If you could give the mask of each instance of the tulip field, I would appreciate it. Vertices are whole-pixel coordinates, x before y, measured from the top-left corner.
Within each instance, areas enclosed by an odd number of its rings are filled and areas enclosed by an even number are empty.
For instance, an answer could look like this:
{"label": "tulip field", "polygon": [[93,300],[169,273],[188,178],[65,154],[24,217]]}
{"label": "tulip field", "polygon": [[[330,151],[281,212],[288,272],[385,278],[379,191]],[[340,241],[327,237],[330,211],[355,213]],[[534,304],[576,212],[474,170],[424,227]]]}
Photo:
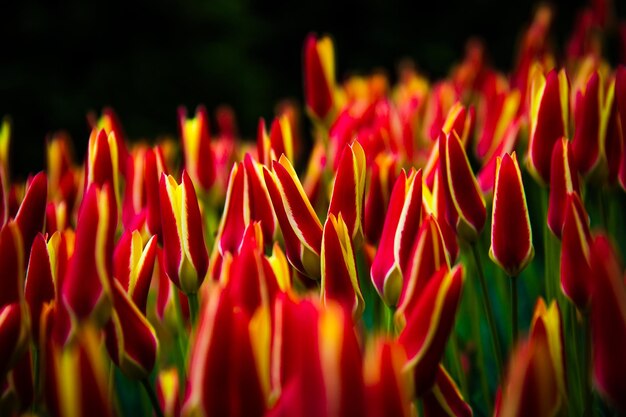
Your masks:
{"label": "tulip field", "polygon": [[[555,15],[547,5],[536,9],[514,50],[515,65],[507,74],[490,65],[485,46],[474,40],[445,79],[429,79],[411,65],[402,65],[395,81],[380,73],[339,78],[335,69],[335,46],[331,37],[311,34],[303,41],[302,64],[304,103],[281,105],[273,120],[259,120],[256,138],[238,137],[233,108],[220,107],[212,124],[207,108],[179,109],[177,136],[156,141],[129,140],[117,114],[109,107],[91,121],[85,158],[76,158],[71,139],[65,134],[51,135],[44,146],[46,169],[22,179],[12,175],[10,147],[21,140],[6,117],[0,126],[0,416],[100,417],[113,416],[201,417],[486,416],[618,416],[626,411],[626,66],[609,62],[605,53],[619,47],[626,64],[626,23],[611,24],[598,1],[575,24],[562,51],[549,42]],[[613,32],[620,42],[603,42]]]}

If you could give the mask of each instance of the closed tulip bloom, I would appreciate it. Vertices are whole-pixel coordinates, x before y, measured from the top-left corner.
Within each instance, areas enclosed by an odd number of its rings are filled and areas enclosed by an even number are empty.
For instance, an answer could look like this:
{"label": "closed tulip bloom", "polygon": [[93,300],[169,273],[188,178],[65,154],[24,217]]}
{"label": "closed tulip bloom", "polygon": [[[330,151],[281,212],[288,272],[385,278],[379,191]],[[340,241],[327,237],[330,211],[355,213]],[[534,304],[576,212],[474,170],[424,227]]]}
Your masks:
{"label": "closed tulip bloom", "polygon": [[32,178],[28,185],[26,193],[18,211],[15,217],[15,221],[21,231],[24,248],[25,256],[29,256],[32,243],[37,234],[43,232],[45,216],[47,195],[47,179],[45,173],[41,172]]}
{"label": "closed tulip bloom", "polygon": [[568,137],[569,113],[569,82],[564,69],[560,71],[552,70],[545,76],[538,70],[531,84],[529,119],[529,139],[528,164],[530,172],[543,184],[550,184],[551,173],[550,168],[552,152],[555,144],[562,136]]}
{"label": "closed tulip bloom", "polygon": [[442,133],[439,138],[439,151],[441,156],[439,160],[439,173],[441,180],[441,186],[444,192],[447,222],[456,232],[457,236],[469,242],[476,241],[485,224],[486,216],[486,210],[485,203],[476,179],[473,173],[463,146],[457,134],[453,132],[448,135]]}
{"label": "closed tulip bloom", "polygon": [[574,164],[570,142],[566,138],[562,138],[555,143],[552,155],[552,160],[550,182],[550,190],[547,222],[548,226],[554,235],[560,238],[562,231],[564,220],[568,195],[573,193],[580,194],[580,190],[578,174]]}
{"label": "closed tulip bloom", "polygon": [[363,228],[366,240],[374,244],[379,243],[390,198],[397,175],[397,169],[396,158],[386,153],[377,155],[372,165],[369,186],[365,199]]}
{"label": "closed tulip bloom", "polygon": [[92,318],[96,324],[102,325],[108,320],[112,304],[111,288],[113,276],[113,243],[117,222],[117,213],[115,201],[112,190],[108,184],[101,188],[94,184],[89,187],[82,203],[76,229],[76,240],[75,249],[62,290],[64,300],[73,316],[80,320]]}
{"label": "closed tulip bloom", "polygon": [[85,194],[92,183],[102,187],[108,183],[114,193],[116,205],[120,205],[120,161],[118,155],[118,146],[115,131],[108,132],[104,129],[93,129],[89,139],[86,159],[85,164],[85,177],[84,188]]}
{"label": "closed tulip bloom", "polygon": [[404,274],[408,258],[419,228],[422,206],[422,172],[418,171],[411,171],[408,177],[403,170],[397,179],[390,200],[378,250],[373,260],[370,272],[372,280],[377,291],[385,303],[390,306],[396,306],[403,287]]}
{"label": "closed tulip bloom", "polygon": [[473,414],[471,407],[467,404],[454,381],[442,365],[439,365],[434,386],[429,392],[425,394],[423,398],[424,417],[441,417],[445,416],[456,417],[471,417]]}
{"label": "closed tulip bloom", "polygon": [[532,233],[524,189],[521,174],[515,152],[511,155],[507,155],[497,161],[492,218],[492,226],[490,256],[509,276],[517,276],[524,269],[534,256],[534,250],[532,242]]}
{"label": "closed tulip bloom", "polygon": [[321,259],[321,292],[322,300],[336,300],[356,317],[360,317],[365,307],[357,273],[354,249],[349,230],[341,214],[336,218],[334,214],[330,214],[325,224],[322,242]]}
{"label": "closed tulip bloom", "polygon": [[167,168],[164,161],[162,152],[160,147],[156,147],[146,150],[145,156],[143,177],[145,182],[146,212],[146,226],[148,231],[155,235],[161,235],[161,213],[159,191],[159,181],[162,173],[167,173]]}
{"label": "closed tulip bloom", "polygon": [[160,182],[160,200],[163,237],[163,249],[166,272],[174,284],[186,294],[196,293],[203,281],[208,269],[208,255],[204,240],[204,228],[198,202],[191,178],[183,171],[181,184],[177,184],[173,177],[162,174]]}
{"label": "closed tulip bloom", "polygon": [[574,304],[580,311],[585,311],[589,304],[591,296],[591,282],[592,278],[590,253],[591,235],[589,224],[589,219],[582,202],[577,194],[570,194],[567,199],[562,234],[562,243],[560,264],[561,276],[561,285],[563,292]]}
{"label": "closed tulip bloom", "polygon": [[26,300],[30,309],[31,323],[31,331],[33,340],[37,340],[39,336],[39,328],[41,313],[44,304],[55,299],[55,286],[51,264],[50,256],[45,238],[42,234],[38,234],[34,239],[30,255],[24,290]]}
{"label": "closed tulip bloom", "polygon": [[438,365],[443,355],[446,343],[453,326],[460,299],[464,276],[462,265],[458,265],[451,270],[443,266],[429,281],[422,294],[411,316],[407,319],[407,323],[399,337],[398,342],[405,347],[408,359],[405,370],[413,375],[416,395],[421,395],[427,392],[435,383]]}
{"label": "closed tulip bloom", "polygon": [[215,165],[215,156],[211,144],[208,122],[208,116],[204,106],[198,106],[194,118],[187,118],[187,111],[184,107],[178,108],[178,121],[181,140],[183,147],[185,170],[191,178],[193,183],[205,192],[209,190],[213,184],[216,176]]}
{"label": "closed tulip bloom", "polygon": [[304,81],[305,99],[308,110],[313,117],[322,121],[328,117],[334,107],[335,81],[335,68],[333,44],[331,39],[326,36],[319,39],[313,34],[309,34],[305,40],[304,49]]}
{"label": "closed tulip bloom", "polygon": [[591,249],[591,264],[593,276],[590,318],[592,345],[592,358],[594,382],[600,394],[621,411],[626,411],[626,399],[623,394],[626,383],[626,363],[621,359],[626,348],[626,288],[622,280],[622,273],[623,269],[607,236],[601,235],[594,238]]}

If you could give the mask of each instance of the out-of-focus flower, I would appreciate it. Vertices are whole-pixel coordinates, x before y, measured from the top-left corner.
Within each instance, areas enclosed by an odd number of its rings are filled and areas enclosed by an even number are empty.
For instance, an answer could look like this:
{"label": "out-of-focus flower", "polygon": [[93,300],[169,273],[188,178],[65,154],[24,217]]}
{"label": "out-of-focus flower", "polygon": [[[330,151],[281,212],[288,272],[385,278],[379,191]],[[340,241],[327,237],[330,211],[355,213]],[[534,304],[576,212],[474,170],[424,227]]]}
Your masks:
{"label": "out-of-focus flower", "polygon": [[442,365],[439,365],[436,376],[435,382],[431,390],[423,396],[423,400],[424,416],[429,417],[447,416],[456,417],[471,417],[473,414],[471,407],[465,401],[455,382],[450,376]]}
{"label": "out-of-focus flower", "polygon": [[278,160],[283,153],[289,160],[293,160],[294,154],[293,146],[292,127],[286,115],[273,119],[270,130],[269,136],[265,129],[265,123],[264,119],[260,119],[257,134],[257,150],[259,162],[264,165],[270,167],[273,160]]}
{"label": "out-of-focus flower", "polygon": [[[37,340],[39,336],[39,328],[42,309],[45,303],[55,300],[55,279],[56,271],[52,270],[52,262],[56,263],[57,259],[51,259],[49,249],[54,253],[54,249],[48,247],[46,240],[40,232],[35,238],[33,242],[29,260],[24,289],[25,298],[30,310],[31,324],[31,332],[33,340]],[[60,239],[60,234],[58,233],[51,239],[50,246],[54,245],[53,239]]]}
{"label": "out-of-focus flower", "polygon": [[163,173],[168,174],[162,151],[160,146],[156,146],[146,150],[145,157],[143,178],[145,183],[146,211],[146,225],[149,232],[155,235],[161,235],[161,213],[159,187],[159,181]]}
{"label": "out-of-focus flower", "polygon": [[531,84],[529,118],[529,134],[528,165],[529,171],[543,184],[550,184],[550,167],[554,144],[562,137],[568,137],[569,115],[569,83],[565,70],[558,71],[552,69],[546,76],[540,71],[536,71]]}
{"label": "out-of-focus flower", "polygon": [[406,354],[402,346],[397,343],[388,340],[376,339],[367,346],[363,364],[363,368],[367,408],[367,415],[372,417],[387,416],[408,417],[412,416],[411,405],[413,394],[412,380],[409,374],[402,371],[406,360]]}
{"label": "out-of-focus flower", "polygon": [[621,156],[621,141],[617,117],[617,107],[615,101],[615,83],[613,79],[606,87],[599,71],[594,71],[584,87],[577,91],[574,114],[575,128],[572,145],[573,155],[577,168],[582,175],[595,181],[612,183],[617,178]]}
{"label": "out-of-focus flower", "polygon": [[396,306],[403,287],[403,278],[408,258],[419,228],[422,208],[422,170],[412,171],[407,175],[403,170],[398,177],[391,195],[379,246],[371,266],[371,278],[376,289],[385,303],[390,306]]}
{"label": "out-of-focus flower", "polygon": [[45,216],[47,195],[47,179],[45,173],[41,172],[32,178],[28,185],[24,198],[15,217],[15,221],[21,232],[25,256],[28,257],[32,243],[37,233],[43,232]]}
{"label": "out-of-focus flower", "polygon": [[145,169],[146,153],[148,149],[145,145],[141,144],[133,149],[125,162],[126,170],[126,175],[124,193],[122,201],[122,224],[127,229],[131,229],[136,228],[145,221],[145,214],[144,209],[146,205],[146,186]]}
{"label": "out-of-focus flower", "polygon": [[[619,116],[619,123],[621,127],[622,151],[622,156],[619,171],[619,181],[622,188],[626,191],[626,67],[622,65],[616,69],[615,84],[615,99]],[[626,24],[623,24],[623,31],[626,39]]]}
{"label": "out-of-focus flower", "polygon": [[334,50],[332,40],[327,36],[318,39],[315,34],[309,34],[305,40],[304,49],[304,89],[307,108],[311,115],[320,121],[324,121],[333,111],[335,99],[335,71]]}
{"label": "out-of-focus flower", "polygon": [[595,384],[601,395],[622,411],[626,411],[626,399],[623,394],[623,389],[626,384],[626,376],[625,361],[619,360],[626,348],[626,288],[622,279],[622,268],[607,236],[601,235],[595,237],[591,246],[592,290],[590,317],[592,344],[593,373]]}
{"label": "out-of-focus flower", "polygon": [[442,133],[439,138],[439,173],[441,181],[441,187],[444,192],[447,222],[456,232],[459,237],[469,242],[476,241],[485,224],[486,216],[486,209],[484,200],[462,144],[457,133],[454,131],[449,135]]}
{"label": "out-of-focus flower", "polygon": [[380,240],[390,198],[397,175],[397,166],[395,158],[387,154],[381,154],[377,156],[372,165],[371,172],[371,176],[365,202],[363,226],[366,239],[372,243],[377,244]]}
{"label": "out-of-focus flower", "polygon": [[173,177],[162,174],[159,187],[163,241],[163,249],[166,271],[172,282],[186,294],[192,294],[197,292],[204,279],[208,269],[208,255],[204,240],[203,225],[196,193],[191,179],[184,170],[181,183],[177,184]]}
{"label": "out-of-focus flower", "polygon": [[440,229],[437,221],[432,215],[428,215],[424,220],[419,230],[417,238],[411,250],[404,276],[402,292],[399,301],[395,316],[396,322],[403,328],[407,320],[412,314],[423,292],[431,277],[441,268],[448,265],[444,244]]}
{"label": "out-of-focus flower", "polygon": [[11,124],[8,118],[4,117],[0,126],[0,166],[8,175],[9,169],[9,150],[11,135]]}
{"label": "out-of-focus flower", "polygon": [[342,212],[336,218],[334,214],[329,214],[324,227],[321,254],[321,292],[323,300],[336,300],[356,317],[360,316],[364,309],[364,301],[358,279],[353,244],[348,227],[344,221]]}
{"label": "out-of-focus flower", "polygon": [[443,266],[429,281],[421,295],[398,340],[400,344],[405,347],[408,359],[404,370],[413,374],[416,395],[420,396],[428,391],[435,383],[438,365],[442,357],[447,340],[453,326],[461,294],[464,277],[463,267],[458,265],[451,270]]}
{"label": "out-of-focus flower", "polygon": [[57,203],[64,202],[65,206],[64,214],[67,218],[73,212],[77,197],[79,185],[77,170],[73,165],[73,161],[70,140],[66,134],[59,133],[52,136],[46,143],[46,172],[48,177],[49,189],[49,200]]}
{"label": "out-of-focus flower", "polygon": [[109,107],[105,107],[102,111],[101,117],[97,120],[93,114],[88,115],[88,119],[92,130],[103,130],[107,136],[113,133],[115,138],[117,153],[117,159],[116,163],[119,168],[122,175],[125,175],[125,161],[127,160],[128,152],[126,147],[127,139],[120,120],[115,111]]}
{"label": "out-of-focus flower", "polygon": [[46,338],[44,356],[43,389],[47,412],[53,417],[82,416],[107,417],[114,416],[107,387],[107,375],[104,358],[101,353],[101,338],[99,332],[91,326],[82,326],[73,342],[65,346],[58,344],[50,337]]}
{"label": "out-of-focus flower", "polygon": [[328,211],[328,215],[341,216],[347,227],[351,239],[357,247],[362,242],[363,238],[362,221],[363,223],[363,206],[366,172],[365,159],[365,155],[362,147],[357,140],[350,145],[345,147],[342,153],[338,168],[336,174]]}
{"label": "out-of-focus flower", "polygon": [[563,292],[575,305],[578,309],[585,311],[588,307],[591,295],[591,284],[592,276],[590,254],[591,233],[589,227],[589,218],[578,195],[574,193],[568,196],[566,202],[562,233],[562,243],[560,265],[561,274],[560,279]]}
{"label": "out-of-focus flower", "polygon": [[287,257],[292,265],[300,272],[314,279],[320,278],[320,264],[321,244],[323,231],[322,226],[312,206],[305,193],[293,167],[283,155],[278,162],[273,161],[273,173],[264,167],[263,175],[285,242]]}
{"label": "out-of-focus flower", "polygon": [[[84,189],[85,195],[92,184],[103,187],[108,183],[114,195],[116,204],[118,207],[121,202],[120,195],[120,162],[118,156],[118,146],[115,131],[108,132],[103,129],[93,129],[90,136],[88,144],[87,155],[85,162]],[[122,164],[125,166],[125,159]]]}
{"label": "out-of-focus flower", "polygon": [[27,346],[29,335],[29,310],[24,298],[23,284],[24,280],[24,252],[20,230],[15,222],[10,222],[0,229],[0,269],[2,273],[2,279],[0,279],[0,380],[4,379],[6,373],[18,360]]}
{"label": "out-of-focus flower", "polygon": [[113,260],[114,238],[117,222],[117,210],[112,189],[108,184],[101,188],[94,183],[88,189],[83,199],[77,223],[75,251],[68,269],[67,276],[63,283],[62,291],[64,300],[73,316],[77,319],[93,318],[95,323],[102,325],[108,320],[112,304],[111,293],[111,288],[113,277]]}
{"label": "out-of-focus flower", "polygon": [[547,220],[548,226],[554,235],[561,239],[562,230],[565,216],[567,199],[570,194],[575,193],[580,195],[580,189],[578,175],[578,171],[575,169],[570,142],[564,137],[555,142],[552,157],[549,202]]}
{"label": "out-of-focus flower", "polygon": [[532,241],[532,233],[521,173],[515,152],[511,155],[505,154],[503,158],[498,158],[496,166],[496,177],[492,216],[491,246],[489,254],[493,261],[497,264],[510,276],[515,277],[524,269],[534,256],[534,249]]}
{"label": "out-of-focus flower", "polygon": [[205,192],[211,188],[216,178],[216,170],[214,161],[215,157],[214,152],[211,147],[211,141],[210,137],[207,112],[205,106],[198,106],[194,118],[187,118],[187,110],[183,107],[178,108],[178,118],[179,128],[184,154],[185,169],[195,185]]}
{"label": "out-of-focus flower", "polygon": [[156,394],[160,405],[164,415],[164,417],[179,417],[181,412],[181,407],[179,393],[179,376],[176,368],[170,368],[159,371],[156,380]]}

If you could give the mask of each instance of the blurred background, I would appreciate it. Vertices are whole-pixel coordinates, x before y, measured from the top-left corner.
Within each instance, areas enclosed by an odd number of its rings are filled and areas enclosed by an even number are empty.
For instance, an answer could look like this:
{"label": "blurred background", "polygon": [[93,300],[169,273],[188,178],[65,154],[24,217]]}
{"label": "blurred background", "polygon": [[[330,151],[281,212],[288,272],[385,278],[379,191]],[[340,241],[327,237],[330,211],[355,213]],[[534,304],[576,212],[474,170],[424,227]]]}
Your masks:
{"label": "blurred background", "polygon": [[[90,110],[99,114],[104,105],[114,107],[129,138],[151,140],[160,135],[177,135],[176,108],[182,104],[193,110],[197,104],[204,103],[212,115],[219,104],[230,104],[234,109],[242,137],[254,138],[258,117],[271,118],[279,99],[290,98],[302,103],[301,50],[307,32],[328,33],[335,38],[338,80],[352,73],[366,73],[380,68],[394,80],[397,64],[406,57],[414,61],[419,69],[432,78],[443,77],[454,63],[462,58],[467,38],[477,37],[485,42],[490,60],[498,69],[507,70],[513,65],[518,37],[531,19],[536,1],[505,2],[498,0],[438,0],[429,2],[376,0],[355,2],[320,0],[306,3],[289,0],[253,1],[249,0],[181,1],[148,0],[68,1],[25,1],[5,2],[0,6],[2,50],[0,54],[0,117],[8,115],[13,121],[12,165],[13,175],[21,176],[44,167],[44,147],[46,135],[62,129],[70,133],[79,158],[84,153],[89,134],[86,116]],[[560,50],[571,30],[577,12],[586,2],[564,0],[554,3],[553,43]],[[624,17],[626,2],[616,1],[614,7],[616,15]]]}

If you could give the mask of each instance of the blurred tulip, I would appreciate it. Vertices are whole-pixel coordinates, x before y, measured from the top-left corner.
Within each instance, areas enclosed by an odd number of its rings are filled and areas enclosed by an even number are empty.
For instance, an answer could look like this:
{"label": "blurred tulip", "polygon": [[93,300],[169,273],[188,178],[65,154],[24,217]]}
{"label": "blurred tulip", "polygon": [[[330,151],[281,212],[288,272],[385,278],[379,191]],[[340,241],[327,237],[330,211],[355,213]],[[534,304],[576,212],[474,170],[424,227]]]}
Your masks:
{"label": "blurred tulip", "polygon": [[336,219],[335,214],[330,214],[325,224],[322,241],[321,258],[321,288],[322,300],[336,300],[357,318],[361,315],[364,309],[364,302],[357,273],[354,250],[349,230],[341,212]]}
{"label": "blurred tulip", "polygon": [[335,80],[335,73],[334,50],[332,41],[329,37],[325,36],[319,39],[313,34],[309,34],[305,40],[304,47],[304,81],[305,99],[308,111],[317,119],[321,121],[325,120],[334,108]]}
{"label": "blurred tulip", "polygon": [[[30,254],[24,290],[25,298],[28,304],[30,310],[31,324],[31,332],[33,340],[37,340],[39,336],[39,328],[42,308],[44,304],[55,299],[55,283],[52,270],[51,261],[56,261],[56,259],[51,260],[46,241],[43,235],[39,233],[35,236]],[[59,238],[58,234],[55,239]]]}
{"label": "blurred tulip", "polygon": [[626,400],[623,389],[626,385],[626,362],[619,360],[626,348],[626,288],[622,280],[622,273],[623,269],[607,236],[599,235],[594,238],[591,248],[592,291],[590,314],[592,345],[593,373],[595,385],[600,394],[621,411],[626,411]]}
{"label": "blurred tulip", "polygon": [[127,160],[128,152],[126,147],[127,139],[120,120],[119,118],[113,109],[109,107],[105,107],[102,111],[101,117],[96,122],[95,117],[91,117],[90,124],[91,129],[103,130],[107,135],[114,134],[117,150],[117,165],[120,169],[122,174],[125,175],[125,161]]}
{"label": "blurred tulip", "polygon": [[575,167],[572,156],[571,144],[566,138],[562,138],[555,143],[552,155],[552,160],[550,180],[550,190],[547,220],[548,226],[554,235],[561,238],[565,215],[567,199],[570,194],[575,193],[580,195],[580,189],[578,177],[578,172]]}
{"label": "blurred tulip", "polygon": [[44,226],[47,195],[47,179],[45,173],[40,172],[31,179],[19,209],[15,217],[15,221],[21,232],[22,236],[25,256],[29,256],[32,243],[35,237],[38,233],[43,232]]}
{"label": "blurred tulip", "polygon": [[364,209],[363,227],[365,236],[368,241],[375,244],[379,242],[381,236],[388,205],[393,188],[397,175],[397,166],[395,158],[385,153],[377,156],[372,165],[368,191],[367,191]]}
{"label": "blurred tulip", "polygon": [[272,161],[277,160],[284,154],[289,160],[293,160],[294,156],[292,130],[291,125],[287,116],[282,116],[274,119],[271,125],[269,136],[265,129],[265,120],[260,118],[257,135],[257,150],[259,162],[264,165],[270,167]]}
{"label": "blurred tulip", "polygon": [[180,417],[181,411],[181,407],[179,393],[179,377],[176,368],[170,368],[159,371],[156,382],[156,394],[160,405],[164,415],[164,417]]}
{"label": "blurred tulip", "polygon": [[569,119],[569,82],[565,70],[558,71],[552,70],[545,77],[541,71],[537,71],[532,81],[531,90],[529,117],[529,139],[528,162],[529,171],[543,184],[550,184],[551,172],[550,166],[554,145],[561,137],[568,137]]}
{"label": "blurred tulip", "polygon": [[215,159],[214,152],[211,147],[211,141],[208,123],[208,115],[204,106],[198,106],[195,115],[192,119],[187,118],[187,110],[183,107],[178,108],[178,117],[179,131],[184,153],[185,170],[195,185],[205,192],[211,188],[215,180],[216,174],[214,159]]}
{"label": "blurred tulip", "polygon": [[285,242],[287,257],[292,265],[300,272],[314,279],[318,279],[320,275],[320,264],[321,244],[323,231],[322,226],[312,206],[305,193],[292,165],[285,157],[281,156],[279,162],[273,161],[273,173],[265,167],[263,173],[265,181],[280,228]]}
{"label": "blurred tulip", "polygon": [[10,171],[9,160],[9,151],[11,136],[11,124],[9,118],[4,117],[0,126],[0,166],[5,172],[7,175]]}
{"label": "blurred tulip", "polygon": [[489,254],[493,261],[497,264],[511,277],[517,277],[533,258],[534,254],[534,249],[532,241],[532,233],[521,173],[515,152],[511,155],[505,154],[502,159],[498,158],[496,166],[496,180],[495,184],[492,217],[491,246]]}
{"label": "blurred tulip", "polygon": [[[619,171],[619,181],[622,188],[626,191],[626,67],[622,65],[619,65],[616,71],[615,88],[615,100],[619,116],[619,123],[621,128],[622,150],[622,156]],[[626,24],[622,24],[624,36],[625,41],[626,39]],[[626,49],[626,43],[625,46],[625,51]]]}
{"label": "blurred tulip", "polygon": [[[85,195],[92,184],[103,187],[108,183],[115,198],[116,205],[119,206],[121,201],[120,196],[120,161],[118,157],[118,147],[115,131],[108,132],[103,129],[93,129],[89,139],[86,159],[85,159],[84,192]],[[122,164],[125,166],[125,159]]]}
{"label": "blurred tulip", "polygon": [[373,261],[370,272],[372,281],[378,293],[387,305],[395,307],[401,294],[408,258],[419,228],[422,208],[422,170],[415,171],[411,170],[408,177],[403,170],[396,181],[391,195],[379,246]]}
{"label": "blurred tulip", "polygon": [[456,232],[457,236],[471,243],[476,241],[485,224],[486,216],[485,202],[473,173],[462,144],[455,131],[448,135],[442,133],[439,138],[439,152],[441,156],[439,160],[439,173],[441,180],[441,186],[444,192],[447,222]]}
{"label": "blurred tulip", "polygon": [[80,320],[92,318],[96,324],[102,325],[108,320],[112,303],[111,294],[111,288],[113,276],[113,252],[114,238],[117,222],[117,212],[113,192],[108,184],[101,188],[94,184],[88,188],[82,203],[77,223],[75,250],[62,289],[63,298],[73,316]]}
{"label": "blurred tulip", "polygon": [[459,304],[464,277],[464,271],[462,265],[458,265],[451,270],[443,266],[429,281],[425,288],[398,339],[399,343],[405,347],[408,359],[405,369],[413,375],[416,395],[420,396],[427,392],[435,383],[438,365],[443,355],[446,343],[454,323],[457,309]]}
{"label": "blurred tulip", "polygon": [[447,416],[456,417],[471,417],[473,414],[471,407],[465,401],[456,384],[442,365],[439,365],[434,386],[428,393],[424,395],[423,399],[424,417],[443,417]]}
{"label": "blurred tulip", "polygon": [[365,155],[362,147],[357,140],[350,145],[346,146],[343,150],[335,178],[328,212],[328,216],[333,215],[337,217],[341,215],[348,229],[349,235],[351,239],[358,248],[363,239],[363,232],[362,228],[363,216],[363,206],[366,172],[365,159]]}
{"label": "blurred tulip", "polygon": [[144,144],[140,144],[132,150],[125,162],[126,170],[126,178],[123,198],[122,201],[122,223],[125,228],[134,228],[145,220],[145,216],[144,209],[146,205],[146,190],[145,165],[147,148]]}
{"label": "blurred tulip", "polygon": [[173,177],[162,174],[159,186],[165,269],[172,282],[182,291],[187,294],[196,294],[201,285],[208,270],[208,255],[204,239],[204,227],[195,190],[191,179],[184,170],[181,183],[177,184]]}
{"label": "blurred tulip", "polygon": [[59,133],[52,136],[46,143],[46,169],[49,185],[49,199],[55,202],[59,202],[64,201],[69,212],[68,214],[72,212],[75,204],[78,191],[77,178],[73,161],[69,136],[63,133]]}
{"label": "blurred tulip", "polygon": [[591,297],[591,283],[592,277],[590,253],[591,235],[589,227],[589,218],[580,199],[577,194],[570,194],[567,198],[566,202],[562,234],[562,243],[560,264],[561,276],[561,285],[563,292],[574,304],[580,311],[586,311]]}

